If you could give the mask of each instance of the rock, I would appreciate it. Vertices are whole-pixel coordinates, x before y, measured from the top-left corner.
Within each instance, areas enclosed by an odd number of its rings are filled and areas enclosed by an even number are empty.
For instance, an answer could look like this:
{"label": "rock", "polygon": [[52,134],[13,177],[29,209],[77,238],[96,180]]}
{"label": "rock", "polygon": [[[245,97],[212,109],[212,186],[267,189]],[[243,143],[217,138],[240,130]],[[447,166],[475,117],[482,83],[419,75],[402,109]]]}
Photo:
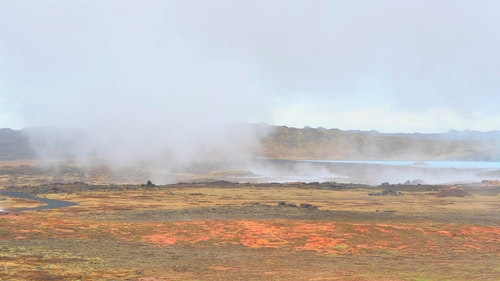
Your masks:
{"label": "rock", "polygon": [[313,204],[305,203],[301,203],[299,207],[303,209],[309,209],[313,210],[318,208],[317,207],[312,205]]}
{"label": "rock", "polygon": [[437,197],[462,197],[471,196],[471,194],[462,189],[457,189],[459,188],[451,187],[453,188],[445,189],[441,190],[437,195]]}
{"label": "rock", "polygon": [[404,195],[400,192],[398,192],[390,188],[387,188],[383,190],[384,191],[374,193],[370,193],[367,195],[372,196],[397,196]]}

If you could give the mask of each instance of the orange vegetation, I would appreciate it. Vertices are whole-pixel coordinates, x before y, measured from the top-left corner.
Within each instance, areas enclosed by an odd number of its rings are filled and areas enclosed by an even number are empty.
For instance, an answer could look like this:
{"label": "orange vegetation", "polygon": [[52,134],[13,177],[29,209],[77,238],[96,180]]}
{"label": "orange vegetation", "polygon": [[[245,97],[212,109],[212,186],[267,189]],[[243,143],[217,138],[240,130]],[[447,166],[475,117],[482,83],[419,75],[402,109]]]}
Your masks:
{"label": "orange vegetation", "polygon": [[354,254],[383,249],[401,251],[414,254],[431,251],[443,250],[443,244],[449,250],[459,252],[466,250],[500,251],[500,227],[461,226],[449,224],[421,223],[417,226],[409,224],[391,224],[332,222],[319,222],[276,220],[236,220],[222,221],[216,220],[157,223],[103,222],[65,219],[39,215],[35,213],[24,214],[8,214],[0,216],[0,222],[6,231],[12,231],[11,238],[20,239],[43,236],[52,237],[77,236],[81,239],[95,239],[102,236],[111,236],[126,241],[141,241],[162,247],[169,247],[177,245],[196,245],[202,243],[209,243],[215,246],[230,245],[239,245],[250,248],[278,248],[296,251],[311,251],[320,254],[348,253]]}

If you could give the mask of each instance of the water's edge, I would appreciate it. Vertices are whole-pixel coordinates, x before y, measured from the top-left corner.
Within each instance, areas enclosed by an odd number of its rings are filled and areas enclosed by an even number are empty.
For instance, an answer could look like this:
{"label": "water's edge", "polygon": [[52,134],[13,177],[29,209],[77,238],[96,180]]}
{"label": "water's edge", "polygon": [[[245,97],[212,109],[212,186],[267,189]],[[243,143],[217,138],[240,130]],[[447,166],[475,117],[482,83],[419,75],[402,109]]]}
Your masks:
{"label": "water's edge", "polygon": [[496,161],[452,161],[430,160],[426,161],[418,160],[323,160],[317,159],[319,160],[297,160],[305,162],[326,163],[351,164],[370,164],[375,165],[398,166],[422,167],[437,168],[443,168],[466,169],[500,169],[500,162]]}
{"label": "water's edge", "polygon": [[6,210],[3,211],[13,212],[17,212],[35,210],[43,210],[60,208],[73,206],[77,205],[77,203],[66,201],[58,200],[43,198],[21,192],[4,190],[0,190],[0,195],[16,198],[23,199],[31,200],[41,202],[46,204],[46,205],[28,208],[18,208]]}

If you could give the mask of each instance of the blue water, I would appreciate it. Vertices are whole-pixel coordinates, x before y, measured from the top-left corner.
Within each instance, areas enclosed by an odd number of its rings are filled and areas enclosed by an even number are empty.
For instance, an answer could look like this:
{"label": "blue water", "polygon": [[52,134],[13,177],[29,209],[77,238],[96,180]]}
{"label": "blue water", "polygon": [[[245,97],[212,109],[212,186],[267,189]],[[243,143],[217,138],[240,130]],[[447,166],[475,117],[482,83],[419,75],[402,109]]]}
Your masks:
{"label": "blue water", "polygon": [[415,161],[407,160],[403,161],[399,160],[303,160],[307,162],[332,163],[355,164],[371,164],[375,165],[396,166],[426,167],[435,168],[445,168],[468,169],[485,169],[500,170],[500,162],[473,161]]}
{"label": "blue water", "polygon": [[[21,192],[2,190],[0,190],[0,195],[29,200],[38,201],[46,204],[46,205],[34,207],[22,208],[13,209],[9,210],[17,212],[21,211],[38,210],[42,210],[60,208],[73,206],[78,204],[73,202],[58,200],[43,198],[28,194]],[[1,212],[5,210],[0,210]]]}

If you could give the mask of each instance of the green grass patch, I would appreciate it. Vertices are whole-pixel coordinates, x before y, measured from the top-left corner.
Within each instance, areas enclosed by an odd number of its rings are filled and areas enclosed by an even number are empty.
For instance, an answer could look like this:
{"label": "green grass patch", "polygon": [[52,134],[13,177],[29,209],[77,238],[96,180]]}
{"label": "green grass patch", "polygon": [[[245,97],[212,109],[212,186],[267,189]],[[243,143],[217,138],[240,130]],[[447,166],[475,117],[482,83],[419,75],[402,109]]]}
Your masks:
{"label": "green grass patch", "polygon": [[338,250],[344,250],[350,247],[347,245],[335,245],[334,244],[333,249]]}

